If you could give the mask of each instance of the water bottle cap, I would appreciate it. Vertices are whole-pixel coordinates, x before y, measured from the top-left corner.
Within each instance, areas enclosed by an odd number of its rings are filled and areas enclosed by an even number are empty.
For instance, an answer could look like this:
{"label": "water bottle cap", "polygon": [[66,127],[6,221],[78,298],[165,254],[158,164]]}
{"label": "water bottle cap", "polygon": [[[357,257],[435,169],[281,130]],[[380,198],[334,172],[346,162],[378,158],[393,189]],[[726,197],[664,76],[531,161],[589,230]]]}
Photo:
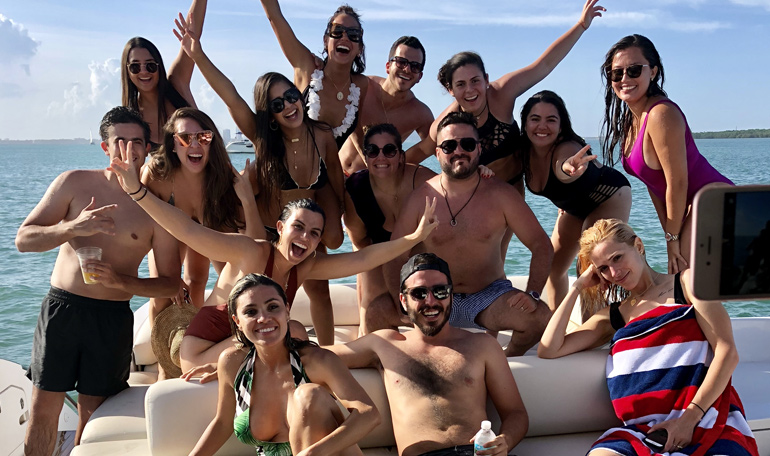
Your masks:
{"label": "water bottle cap", "polygon": [[485,420],[481,422],[481,429],[486,430],[490,430],[491,428],[491,422],[487,420]]}

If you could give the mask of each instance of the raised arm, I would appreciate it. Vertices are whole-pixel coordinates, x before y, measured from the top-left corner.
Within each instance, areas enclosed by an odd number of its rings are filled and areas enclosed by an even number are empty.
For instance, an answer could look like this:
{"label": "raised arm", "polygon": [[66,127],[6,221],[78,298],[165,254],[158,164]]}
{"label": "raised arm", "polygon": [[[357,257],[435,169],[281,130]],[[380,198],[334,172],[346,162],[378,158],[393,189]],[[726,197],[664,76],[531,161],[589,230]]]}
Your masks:
{"label": "raised arm", "polygon": [[[393,231],[391,235],[391,239],[395,239],[407,233],[412,232],[419,223],[419,208],[422,203],[421,198],[416,196],[414,191],[411,197],[409,197],[396,220]],[[400,269],[407,260],[411,252],[405,251],[389,262],[383,265],[383,272],[385,281],[389,291],[395,302],[399,302],[399,277]]]}
{"label": "raised arm", "polygon": [[438,220],[434,218],[436,202],[435,198],[430,202],[426,196],[425,203],[425,209],[419,224],[413,233],[382,243],[372,245],[355,252],[322,256],[316,259],[309,272],[308,278],[315,279],[332,279],[350,276],[368,270],[392,260],[407,252],[413,247],[424,240],[438,224]]}
{"label": "raised arm", "polygon": [[[191,106],[196,107],[190,87],[190,83],[195,64],[181,48],[179,52],[169,68],[168,75],[168,80],[172,85],[185,99]],[[195,25],[194,31],[196,38],[201,36],[207,5],[207,0],[193,0],[187,15],[187,21]],[[184,22],[185,20],[181,13],[179,13],[179,20]]]}
{"label": "raised arm", "polygon": [[520,241],[526,246],[531,253],[531,257],[527,287],[527,291],[534,291],[541,292],[547,280],[550,270],[553,254],[553,245],[532,211],[518,192],[510,186],[504,186],[505,205],[505,216],[509,227]]}
{"label": "raised arm", "polygon": [[116,208],[115,204],[96,208],[93,197],[88,205],[82,209],[77,217],[68,221],[63,221],[66,216],[73,198],[69,186],[68,180],[73,178],[73,172],[68,172],[60,175],[51,183],[42,199],[27,217],[18,230],[15,242],[17,249],[21,252],[42,252],[54,249],[76,237],[86,237],[100,233],[114,236],[115,232],[114,222],[110,214]]}
{"label": "raised arm", "polygon": [[291,27],[283,15],[277,0],[261,0],[263,8],[285,56],[294,69],[295,73],[295,84],[302,90],[309,84],[310,76],[315,69],[315,56],[307,47],[302,44],[296,36]]}
{"label": "raised arm", "polygon": [[237,195],[241,203],[243,219],[246,227],[240,232],[253,239],[266,239],[267,234],[256,204],[253,194],[251,182],[251,175],[252,167],[248,158],[245,164],[244,170],[240,173],[231,165],[235,178],[234,187]]}
{"label": "raised arm", "polygon": [[195,63],[208,83],[226,105],[239,130],[250,140],[255,141],[257,129],[256,121],[254,113],[248,104],[238,93],[234,85],[211,61],[203,50],[199,40],[199,36],[193,27],[194,23],[187,22],[182,18],[176,21],[177,27],[174,33],[181,44],[182,52],[186,53]]}
{"label": "raised arm", "polygon": [[528,66],[506,74],[490,84],[492,88],[497,89],[501,98],[513,102],[516,98],[542,80],[559,64],[590,25],[595,17],[600,17],[606,9],[601,6],[597,5],[598,0],[586,0],[580,19],[577,23],[550,45],[542,55]]}

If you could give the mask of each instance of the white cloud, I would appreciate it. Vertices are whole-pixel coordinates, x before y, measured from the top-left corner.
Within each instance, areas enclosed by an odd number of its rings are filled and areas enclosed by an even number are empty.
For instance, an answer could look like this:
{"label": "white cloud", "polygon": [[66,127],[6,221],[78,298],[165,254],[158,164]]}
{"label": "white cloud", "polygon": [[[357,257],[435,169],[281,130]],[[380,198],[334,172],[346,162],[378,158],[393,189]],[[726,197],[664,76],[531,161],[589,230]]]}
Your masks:
{"label": "white cloud", "polygon": [[759,7],[765,8],[766,10],[770,11],[770,0],[730,0],[731,3],[744,6]]}
{"label": "white cloud", "polygon": [[114,101],[111,96],[117,91],[119,93],[120,78],[118,60],[111,58],[102,63],[92,62],[88,65],[90,74],[88,85],[77,82],[72,83],[63,93],[63,100],[51,102],[47,109],[47,115],[53,117],[79,115],[93,108],[98,108],[99,112],[114,106]]}
{"label": "white cloud", "polygon": [[10,63],[21,62],[25,62],[34,56],[40,43],[31,38],[27,30],[20,24],[0,14],[0,65],[6,65]]}
{"label": "white cloud", "polygon": [[218,99],[218,97],[212,88],[207,84],[202,84],[197,92],[194,96],[196,104],[200,110],[206,112],[210,110]]}

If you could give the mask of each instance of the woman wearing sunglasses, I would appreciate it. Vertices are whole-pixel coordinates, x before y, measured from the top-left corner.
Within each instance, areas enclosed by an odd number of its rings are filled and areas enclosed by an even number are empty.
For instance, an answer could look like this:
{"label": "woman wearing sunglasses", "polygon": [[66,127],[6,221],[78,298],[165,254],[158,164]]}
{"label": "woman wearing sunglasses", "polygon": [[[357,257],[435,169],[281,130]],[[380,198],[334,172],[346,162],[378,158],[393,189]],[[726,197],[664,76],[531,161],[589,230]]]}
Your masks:
{"label": "woman wearing sunglasses", "polygon": [[526,186],[533,194],[545,197],[560,209],[551,237],[554,253],[551,269],[545,288],[549,301],[549,306],[553,312],[566,296],[569,284],[568,271],[574,260],[579,247],[578,243],[581,233],[599,219],[614,218],[627,222],[631,205],[631,189],[628,180],[618,171],[611,167],[602,166],[590,152],[590,148],[582,138],[574,132],[565,103],[556,93],[546,90],[533,95],[524,105],[521,111],[522,138],[521,157],[523,163]]}
{"label": "woman wearing sunglasses", "polygon": [[616,160],[615,151],[619,148],[624,169],[646,184],[663,230],[667,248],[669,273],[676,273],[688,267],[692,226],[691,207],[695,194],[704,186],[716,183],[733,185],[731,181],[714,169],[699,152],[681,109],[669,99],[663,89],[664,71],[660,57],[652,42],[646,37],[637,34],[623,37],[608,52],[601,71],[605,86],[605,111],[602,148],[606,163],[614,164]]}
{"label": "woman wearing sunglasses", "polygon": [[516,98],[546,77],[567,54],[597,16],[601,16],[606,9],[597,5],[598,0],[586,0],[580,20],[558,39],[532,64],[503,76],[497,80],[490,82],[481,57],[474,52],[462,52],[453,56],[439,69],[438,80],[456,100],[437,117],[431,128],[430,135],[407,151],[407,162],[418,163],[435,153],[437,125],[448,113],[460,111],[473,114],[476,119],[481,145],[480,164],[488,166],[498,178],[516,185],[523,195],[523,185],[520,181],[522,173],[521,162],[516,153],[519,140],[519,129],[512,115]]}
{"label": "woman wearing sunglasses", "polygon": [[[347,192],[345,198],[345,227],[354,246],[358,249],[374,244],[389,241],[393,227],[402,205],[414,188],[436,174],[427,168],[406,163],[400,135],[393,124],[379,124],[364,128],[364,152],[367,169],[352,174],[345,182]],[[360,336],[379,329],[396,329],[401,323],[401,315],[398,302],[394,301],[389,293],[381,266],[357,275],[357,288],[359,292],[360,325],[359,330]]]}
{"label": "woman wearing sunglasses", "polygon": [[368,80],[363,74],[365,67],[363,32],[359,15],[354,9],[347,5],[340,6],[329,20],[323,37],[324,47],[324,57],[322,69],[316,69],[316,56],[300,42],[283,15],[277,0],[262,0],[262,5],[283,51],[294,70],[296,86],[303,90],[310,118],[330,125],[339,150],[347,138],[357,128],[359,107],[362,103],[368,86]]}
{"label": "woman wearing sunglasses", "polygon": [[[215,124],[205,113],[193,108],[180,108],[173,113],[163,129],[163,142],[142,172],[142,182],[151,192],[163,201],[182,210],[189,218],[212,229],[225,232],[244,232],[252,236],[264,235],[264,230],[253,198],[248,175],[242,177],[233,170],[222,139]],[[159,313],[173,302],[181,306],[186,299],[198,308],[203,307],[205,287],[208,280],[210,259],[183,245],[179,254],[184,263],[184,278],[177,296],[172,299],[150,299],[150,324]],[[215,268],[219,273],[223,265],[215,262]],[[249,167],[247,162],[246,173]]]}
{"label": "woman wearing sunglasses", "polygon": [[[157,150],[162,141],[162,129],[171,114],[178,108],[191,106],[196,107],[190,87],[190,82],[195,64],[181,49],[167,72],[158,48],[146,38],[134,37],[128,41],[124,47],[121,60],[123,64],[121,71],[122,105],[130,107],[141,113],[143,120],[149,124],[151,132],[151,151]],[[197,24],[196,37],[201,35],[207,6],[207,0],[193,0],[187,17]],[[179,18],[183,19],[180,12]]]}
{"label": "woman wearing sunglasses", "polygon": [[[297,87],[280,73],[267,73],[258,79],[254,89],[255,112],[240,96],[232,83],[211,61],[203,50],[190,24],[182,21],[175,32],[183,48],[194,61],[206,80],[227,106],[237,126],[254,145],[256,156],[254,179],[252,183],[261,218],[271,232],[283,206],[290,201],[302,198],[313,198],[322,206],[329,219],[322,241],[325,247],[338,248],[343,240],[341,217],[343,178],[335,141],[327,126],[308,118]],[[333,313],[327,282],[310,282],[304,287],[311,299],[311,313],[319,340],[324,344],[333,343]]]}

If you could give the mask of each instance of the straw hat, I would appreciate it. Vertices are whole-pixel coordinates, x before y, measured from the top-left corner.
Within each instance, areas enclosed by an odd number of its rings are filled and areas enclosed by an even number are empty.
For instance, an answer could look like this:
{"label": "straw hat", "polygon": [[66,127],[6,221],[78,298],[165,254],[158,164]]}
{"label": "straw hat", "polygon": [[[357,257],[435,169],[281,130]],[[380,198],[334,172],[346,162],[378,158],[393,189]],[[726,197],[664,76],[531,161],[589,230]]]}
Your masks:
{"label": "straw hat", "polygon": [[157,315],[151,333],[151,345],[159,364],[166,374],[167,378],[174,378],[182,375],[179,358],[179,350],[183,336],[188,326],[199,310],[190,303],[185,302],[182,306],[172,304]]}

